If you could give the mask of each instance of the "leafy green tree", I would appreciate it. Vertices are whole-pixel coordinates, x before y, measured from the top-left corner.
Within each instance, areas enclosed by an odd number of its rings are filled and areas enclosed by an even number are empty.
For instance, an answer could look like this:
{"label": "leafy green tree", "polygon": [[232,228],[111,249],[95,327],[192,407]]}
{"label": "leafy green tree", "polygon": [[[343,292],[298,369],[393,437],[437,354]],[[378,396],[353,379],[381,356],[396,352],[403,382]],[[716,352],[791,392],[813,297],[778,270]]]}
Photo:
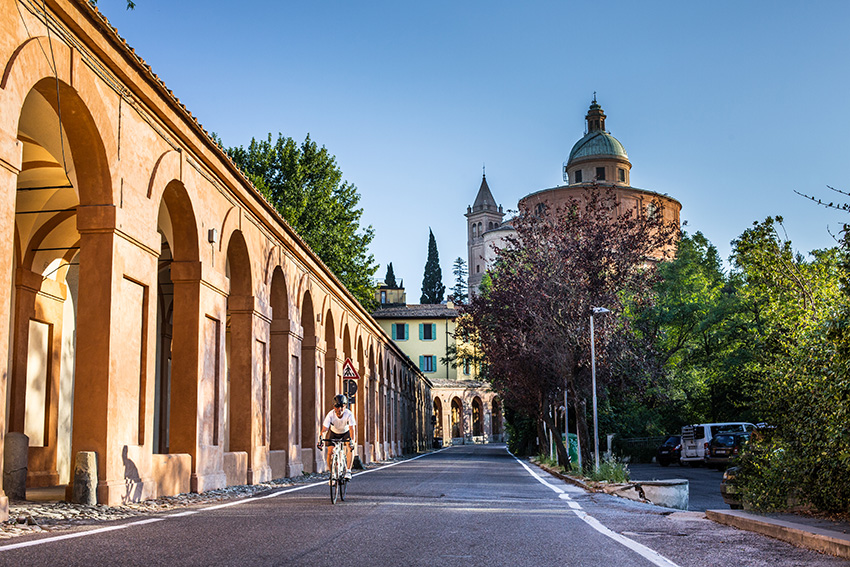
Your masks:
{"label": "leafy green tree", "polygon": [[465,304],[468,298],[467,283],[466,279],[468,274],[466,263],[460,256],[454,261],[453,268],[453,274],[455,277],[455,282],[450,295],[450,299],[456,304]]}
{"label": "leafy green tree", "polygon": [[420,304],[437,304],[442,303],[445,291],[445,286],[442,281],[442,276],[436,242],[433,232],[429,229],[429,239],[427,260],[425,266],[422,287],[422,294],[420,300]]}
{"label": "leafy green tree", "polygon": [[395,289],[398,287],[395,276],[392,263],[390,262],[387,267],[386,275],[384,281],[385,286],[391,288]]}
{"label": "leafy green tree", "polygon": [[734,243],[733,260],[743,282],[740,293],[751,314],[757,354],[747,366],[751,375],[757,411],[776,429],[769,435],[757,435],[743,461],[741,482],[745,500],[759,508],[785,507],[789,496],[794,496],[825,511],[850,512],[850,432],[850,375],[846,354],[848,301],[840,283],[847,278],[842,256],[845,251],[837,248],[813,251],[810,260],[795,252],[789,240],[779,233],[782,218],[769,218],[744,232]]}
{"label": "leafy green tree", "polygon": [[363,209],[358,207],[360,197],[355,186],[345,181],[333,155],[310,139],[309,134],[300,146],[291,138],[279,134],[275,141],[270,133],[265,140],[253,139],[247,148],[241,146],[228,149],[228,153],[263,195],[359,301],[369,310],[374,305],[374,289],[373,278],[378,267],[368,248],[374,237],[373,227],[360,225]]}
{"label": "leafy green tree", "polygon": [[[646,391],[642,397],[627,396],[612,408],[613,418],[608,430],[631,436],[661,435],[676,431],[685,423],[736,420],[750,417],[747,413],[752,404],[745,388],[739,387],[739,372],[742,362],[752,357],[754,351],[744,340],[748,335],[741,330],[745,326],[736,287],[737,279],[725,275],[716,249],[701,232],[692,235],[684,232],[679,240],[675,259],[658,265],[660,280],[655,287],[656,303],[634,314],[635,327],[653,341],[665,370],[665,378]],[[630,422],[643,429],[625,428]],[[634,416],[632,421],[623,417]]]}

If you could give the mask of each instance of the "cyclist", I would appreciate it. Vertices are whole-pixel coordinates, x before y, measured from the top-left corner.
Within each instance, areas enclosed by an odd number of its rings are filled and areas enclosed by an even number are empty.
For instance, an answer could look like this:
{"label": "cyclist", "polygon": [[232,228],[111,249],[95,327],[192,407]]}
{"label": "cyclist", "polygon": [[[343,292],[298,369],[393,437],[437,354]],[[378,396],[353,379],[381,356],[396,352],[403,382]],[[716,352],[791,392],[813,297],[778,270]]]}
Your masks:
{"label": "cyclist", "polygon": [[346,450],[346,468],[345,479],[351,479],[351,470],[353,459],[353,450],[356,438],[355,433],[356,422],[353,413],[346,407],[348,401],[345,395],[339,394],[334,397],[334,407],[326,416],[323,421],[321,434],[318,445],[320,449],[326,439],[328,443],[326,455],[328,468],[331,469],[333,445],[329,442],[333,440],[340,440],[347,443]]}

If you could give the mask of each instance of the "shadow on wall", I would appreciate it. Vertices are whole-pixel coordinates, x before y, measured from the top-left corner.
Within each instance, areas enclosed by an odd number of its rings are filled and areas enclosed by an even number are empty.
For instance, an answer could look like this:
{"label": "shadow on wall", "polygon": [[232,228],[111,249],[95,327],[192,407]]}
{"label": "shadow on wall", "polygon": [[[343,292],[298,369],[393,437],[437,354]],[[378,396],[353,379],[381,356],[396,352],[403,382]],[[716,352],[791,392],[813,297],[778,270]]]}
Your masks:
{"label": "shadow on wall", "polygon": [[122,457],[124,465],[125,493],[122,497],[122,503],[125,504],[132,502],[137,502],[141,499],[142,489],[143,489],[138,469],[134,462],[128,458],[128,446],[124,445],[122,452]]}

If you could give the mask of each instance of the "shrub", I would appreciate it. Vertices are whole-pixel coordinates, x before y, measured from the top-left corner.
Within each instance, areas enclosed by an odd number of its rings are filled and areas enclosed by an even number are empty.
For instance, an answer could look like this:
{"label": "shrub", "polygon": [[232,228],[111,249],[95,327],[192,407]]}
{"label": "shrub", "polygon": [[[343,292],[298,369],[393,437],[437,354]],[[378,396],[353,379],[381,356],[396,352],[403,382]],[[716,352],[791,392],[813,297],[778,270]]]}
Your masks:
{"label": "shrub", "polygon": [[628,465],[615,457],[609,458],[605,457],[600,464],[599,469],[590,473],[589,478],[594,481],[603,481],[619,483],[628,482],[630,478]]}

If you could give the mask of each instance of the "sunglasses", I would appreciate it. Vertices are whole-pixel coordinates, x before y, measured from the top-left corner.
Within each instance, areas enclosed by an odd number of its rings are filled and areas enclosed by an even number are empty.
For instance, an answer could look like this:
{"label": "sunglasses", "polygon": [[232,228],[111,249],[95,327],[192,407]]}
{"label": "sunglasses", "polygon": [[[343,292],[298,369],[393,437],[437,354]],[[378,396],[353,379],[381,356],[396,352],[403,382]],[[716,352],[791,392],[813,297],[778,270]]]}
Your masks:
{"label": "sunglasses", "polygon": [[345,406],[342,404],[335,404],[334,407],[337,408],[341,408]]}

